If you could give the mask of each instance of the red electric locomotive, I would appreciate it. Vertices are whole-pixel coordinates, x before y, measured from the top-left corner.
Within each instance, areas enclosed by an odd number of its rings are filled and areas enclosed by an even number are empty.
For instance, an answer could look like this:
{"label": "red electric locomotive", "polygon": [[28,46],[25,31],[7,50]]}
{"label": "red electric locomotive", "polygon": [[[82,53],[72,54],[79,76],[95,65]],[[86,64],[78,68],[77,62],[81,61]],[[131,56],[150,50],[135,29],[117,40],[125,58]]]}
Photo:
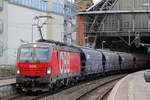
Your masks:
{"label": "red electric locomotive", "polygon": [[21,90],[25,90],[23,91],[32,90],[43,90],[47,89],[51,90],[52,88],[61,86],[62,85],[67,85],[69,82],[76,81],[80,78],[81,74],[80,52],[77,48],[61,44],[57,43],[59,44],[53,43],[38,42],[36,43],[30,43],[21,45],[21,46],[18,51],[18,57],[16,65],[16,86],[19,92]]}

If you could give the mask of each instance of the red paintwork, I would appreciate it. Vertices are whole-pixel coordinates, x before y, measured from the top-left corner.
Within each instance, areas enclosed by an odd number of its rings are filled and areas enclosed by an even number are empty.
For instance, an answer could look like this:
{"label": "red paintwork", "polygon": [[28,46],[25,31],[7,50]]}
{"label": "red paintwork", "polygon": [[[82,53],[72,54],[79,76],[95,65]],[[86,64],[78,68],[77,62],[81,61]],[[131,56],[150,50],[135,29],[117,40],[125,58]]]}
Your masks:
{"label": "red paintwork", "polygon": [[[50,63],[17,63],[16,66],[20,68],[21,74],[19,75],[16,76],[47,76],[46,73],[46,69],[49,65],[50,67]],[[35,67],[29,67],[31,66],[37,66]]]}
{"label": "red paintwork", "polygon": [[[16,66],[20,68],[21,70],[21,74],[16,76],[53,76],[57,74],[57,75],[62,74],[65,72],[63,70],[63,73],[61,73],[60,65],[62,66],[62,63],[66,62],[63,60],[61,60],[61,64],[58,63],[60,63],[60,52],[64,52],[65,51],[56,50],[53,50],[51,58],[51,61],[47,63],[16,63]],[[79,67],[81,66],[80,63],[80,53],[78,53],[68,52],[70,56],[70,72],[76,72],[80,71],[81,68]],[[52,68],[52,73],[50,75],[46,74],[47,67],[48,67],[51,66]],[[67,59],[65,55],[63,58],[63,59]],[[58,60],[57,57],[57,51],[58,51]],[[31,66],[37,66],[33,68]]]}
{"label": "red paintwork", "polygon": [[[71,53],[70,51],[70,72],[76,72],[80,71],[81,67],[80,69],[80,54],[78,53]],[[60,69],[60,65],[59,67],[60,63],[59,65],[60,61],[59,62],[60,58],[60,51],[58,51],[58,57],[59,57],[57,61],[57,50],[54,50],[52,54],[52,58],[51,62],[52,66],[52,76],[56,74],[58,75],[61,74]],[[62,59],[61,62],[62,64]],[[64,71],[63,72],[64,74]]]}
{"label": "red paintwork", "polygon": [[136,64],[139,65],[143,65],[147,63],[146,61],[136,61]]}

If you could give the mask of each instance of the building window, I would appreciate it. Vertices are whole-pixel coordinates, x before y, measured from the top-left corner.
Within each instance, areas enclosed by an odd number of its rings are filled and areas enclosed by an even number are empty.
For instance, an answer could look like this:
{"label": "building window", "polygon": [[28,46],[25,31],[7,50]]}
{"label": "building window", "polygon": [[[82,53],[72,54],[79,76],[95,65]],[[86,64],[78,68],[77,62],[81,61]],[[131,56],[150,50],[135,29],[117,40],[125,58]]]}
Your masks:
{"label": "building window", "polygon": [[0,20],[0,33],[3,33],[3,22],[4,21]]}
{"label": "building window", "polygon": [[0,11],[4,10],[3,9],[3,0],[0,0]]}
{"label": "building window", "polygon": [[47,7],[48,9],[48,0],[8,0],[9,2],[20,5],[25,6],[31,8],[32,8],[43,11],[48,11]]}
{"label": "building window", "polygon": [[[3,46],[2,43],[0,43],[0,57],[3,56]],[[0,41],[1,42],[1,41]]]}

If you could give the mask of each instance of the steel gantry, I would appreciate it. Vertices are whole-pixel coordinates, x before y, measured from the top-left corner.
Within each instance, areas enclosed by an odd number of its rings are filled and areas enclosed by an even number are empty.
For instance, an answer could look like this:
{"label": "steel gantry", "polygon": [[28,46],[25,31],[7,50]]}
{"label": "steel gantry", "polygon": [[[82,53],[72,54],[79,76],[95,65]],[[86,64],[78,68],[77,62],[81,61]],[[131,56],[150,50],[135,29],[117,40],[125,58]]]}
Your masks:
{"label": "steel gantry", "polygon": [[[130,47],[131,46],[135,43],[138,48],[141,41],[142,42],[150,42],[145,39],[145,37],[150,37],[150,33],[149,35],[150,29],[149,30],[150,24],[150,0],[104,0],[100,1],[96,4],[93,5],[84,11],[80,12],[79,11],[79,16],[88,18],[87,19],[85,23],[84,23],[86,27],[85,29],[85,33],[86,39],[92,39],[93,44],[91,43],[88,44],[95,45],[95,42],[102,44],[98,42],[102,42],[103,40],[104,39],[109,40],[108,38],[116,38],[120,37],[118,38],[126,45]],[[102,40],[98,39],[100,38],[103,38]],[[88,43],[90,40],[87,40]],[[113,40],[111,39],[111,43]]]}

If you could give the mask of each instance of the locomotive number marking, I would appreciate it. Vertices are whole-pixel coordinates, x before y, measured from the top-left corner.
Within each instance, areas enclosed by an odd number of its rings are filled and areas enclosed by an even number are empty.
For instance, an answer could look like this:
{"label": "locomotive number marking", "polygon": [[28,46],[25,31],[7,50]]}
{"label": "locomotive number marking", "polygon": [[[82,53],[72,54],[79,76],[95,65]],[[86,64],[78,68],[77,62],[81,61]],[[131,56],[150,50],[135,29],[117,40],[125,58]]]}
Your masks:
{"label": "locomotive number marking", "polygon": [[65,73],[69,73],[70,71],[70,53],[68,52],[60,52],[59,60],[59,64],[60,72],[61,74]]}
{"label": "locomotive number marking", "polygon": [[31,65],[28,67],[34,68],[37,66],[35,65]]}

